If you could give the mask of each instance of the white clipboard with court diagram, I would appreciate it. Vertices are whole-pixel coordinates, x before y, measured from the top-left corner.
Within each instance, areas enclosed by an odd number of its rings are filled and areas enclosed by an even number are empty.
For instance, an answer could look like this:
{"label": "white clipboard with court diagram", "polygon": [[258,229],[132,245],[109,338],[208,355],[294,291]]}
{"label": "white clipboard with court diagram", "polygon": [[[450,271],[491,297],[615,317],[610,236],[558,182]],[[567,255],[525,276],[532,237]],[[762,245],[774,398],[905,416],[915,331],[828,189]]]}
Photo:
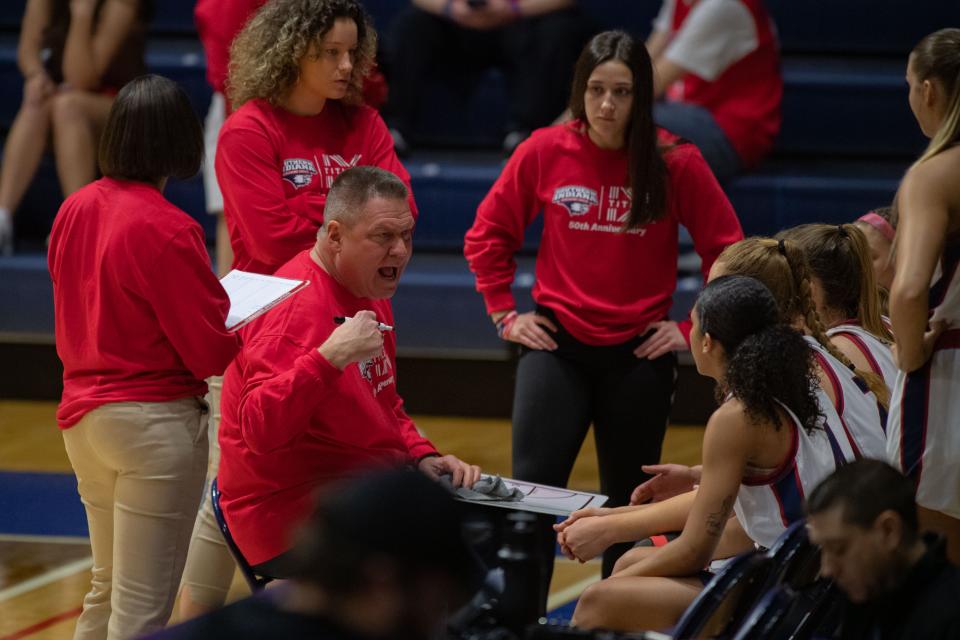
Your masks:
{"label": "white clipboard with court diagram", "polygon": [[510,479],[503,478],[504,484],[511,488],[515,488],[523,492],[523,498],[515,501],[480,499],[473,499],[456,496],[458,500],[474,504],[560,516],[567,516],[576,510],[592,507],[600,507],[608,500],[608,496]]}

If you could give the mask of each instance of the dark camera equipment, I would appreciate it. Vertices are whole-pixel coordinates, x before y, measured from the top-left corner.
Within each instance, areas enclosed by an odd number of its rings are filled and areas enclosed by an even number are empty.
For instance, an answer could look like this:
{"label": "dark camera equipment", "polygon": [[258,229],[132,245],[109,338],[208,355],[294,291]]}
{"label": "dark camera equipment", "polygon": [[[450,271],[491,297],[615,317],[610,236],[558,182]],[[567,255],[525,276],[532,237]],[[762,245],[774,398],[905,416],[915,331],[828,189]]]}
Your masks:
{"label": "dark camera equipment", "polygon": [[[539,567],[535,537],[535,516],[524,512],[511,511],[502,520],[500,536],[490,530],[495,526],[488,522],[474,522],[469,525],[468,534],[481,549],[481,553],[495,568],[489,572],[486,583],[470,603],[452,616],[448,626],[450,637],[466,640],[515,640],[522,637],[527,627],[538,620]],[[483,552],[482,547],[499,538],[499,547],[494,554]]]}
{"label": "dark camera equipment", "polygon": [[484,585],[471,601],[451,617],[448,623],[448,640],[639,640],[650,635],[617,633],[599,630],[587,631],[539,618],[540,568],[536,535],[537,516],[525,512],[509,511],[505,517],[498,509],[486,509],[481,518],[469,520],[466,529],[468,537],[477,552],[489,566],[495,567],[488,574]]}

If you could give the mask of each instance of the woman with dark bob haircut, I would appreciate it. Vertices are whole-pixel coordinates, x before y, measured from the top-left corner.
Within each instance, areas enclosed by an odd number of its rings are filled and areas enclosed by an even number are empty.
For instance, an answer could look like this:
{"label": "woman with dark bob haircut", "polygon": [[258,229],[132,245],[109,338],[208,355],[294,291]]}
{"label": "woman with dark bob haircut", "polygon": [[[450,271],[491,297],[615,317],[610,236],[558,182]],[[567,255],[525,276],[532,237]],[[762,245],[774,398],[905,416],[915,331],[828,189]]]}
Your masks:
{"label": "woman with dark bob haircut", "polygon": [[212,272],[201,226],[161,195],[168,177],[188,178],[199,171],[203,146],[201,128],[185,93],[171,80],[150,74],[133,80],[120,91],[110,111],[100,145],[99,160],[104,177],[77,191],[63,203],[52,229],[48,261],[54,289],[56,347],[64,366],[63,393],[56,417],[87,513],[93,557],[92,584],[77,624],[75,638],[132,638],[164,627],[171,612],[201,494],[207,457],[205,378],[222,373],[239,349],[239,340],[224,328],[230,301]]}
{"label": "woman with dark bob haircut", "polygon": [[[227,93],[235,112],[224,123],[218,143],[215,166],[218,182],[224,198],[224,213],[234,254],[233,267],[269,275],[302,250],[312,247],[323,218],[326,195],[335,177],[354,165],[376,166],[398,175],[410,189],[409,175],[397,159],[390,134],[376,110],[363,104],[362,84],[372,68],[376,46],[376,33],[359,3],[354,0],[273,0],[259,10],[235,39],[231,47]],[[411,196],[411,209],[417,214]]]}
{"label": "woman with dark bob haircut", "polygon": [[[473,226],[466,235],[465,253],[492,320],[504,340],[520,345],[513,415],[513,475],[524,480],[564,486],[591,422],[595,428],[602,489],[614,506],[627,504],[632,489],[646,478],[640,466],[658,463],[676,378],[676,350],[687,349],[690,321],[675,322],[667,320],[676,284],[679,224],[690,230],[705,275],[718,254],[743,234],[730,204],[696,147],[654,126],[652,118],[653,87],[651,61],[644,47],[622,31],[607,31],[591,39],[576,64],[571,95],[572,122],[538,130],[519,147],[479,207]],[[535,312],[519,313],[511,290],[515,269],[514,255],[522,246],[524,230],[542,210],[545,224],[536,263]],[[604,555],[604,570],[608,574],[623,545]],[[552,540],[547,526],[543,543],[547,561],[552,563]],[[550,564],[545,569],[544,586],[549,580]]]}

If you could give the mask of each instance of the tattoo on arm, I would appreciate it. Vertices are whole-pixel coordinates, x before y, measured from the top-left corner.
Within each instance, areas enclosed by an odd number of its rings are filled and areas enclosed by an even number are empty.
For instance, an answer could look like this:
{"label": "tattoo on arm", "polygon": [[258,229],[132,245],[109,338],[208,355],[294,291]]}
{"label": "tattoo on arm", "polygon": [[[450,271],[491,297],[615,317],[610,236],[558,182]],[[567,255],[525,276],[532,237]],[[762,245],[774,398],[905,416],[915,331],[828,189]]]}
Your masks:
{"label": "tattoo on arm", "polygon": [[714,537],[720,537],[727,521],[735,499],[734,495],[729,495],[723,499],[720,510],[709,514],[707,518],[706,529],[708,534]]}

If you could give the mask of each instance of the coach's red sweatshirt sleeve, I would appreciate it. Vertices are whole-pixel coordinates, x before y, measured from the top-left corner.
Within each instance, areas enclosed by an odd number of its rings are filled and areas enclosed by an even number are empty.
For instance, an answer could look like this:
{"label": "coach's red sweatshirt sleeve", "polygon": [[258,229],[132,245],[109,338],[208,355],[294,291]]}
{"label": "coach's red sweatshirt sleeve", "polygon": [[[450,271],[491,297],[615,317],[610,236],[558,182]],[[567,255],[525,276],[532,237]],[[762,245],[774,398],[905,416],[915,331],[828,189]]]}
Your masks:
{"label": "coach's red sweatshirt sleeve", "polygon": [[414,422],[405,411],[403,398],[397,393],[394,400],[394,412],[400,432],[412,460],[416,461],[428,455],[439,455],[439,453],[433,444],[426,438],[419,433]]}
{"label": "coach's red sweatshirt sleeve", "polygon": [[257,454],[264,454],[282,447],[306,431],[317,408],[325,401],[342,372],[331,364],[314,348],[305,348],[282,336],[271,335],[257,340],[246,347],[244,353],[244,383],[241,389],[237,414],[240,418],[241,436],[248,447]]}
{"label": "coach's red sweatshirt sleeve", "polygon": [[476,279],[476,290],[482,294],[488,313],[515,309],[516,304],[511,289],[516,269],[515,255],[522,245],[525,230],[543,207],[537,196],[540,168],[540,155],[534,139],[529,139],[519,146],[488,193],[478,207],[474,223],[465,236],[464,254]]}
{"label": "coach's red sweatshirt sleeve", "polygon": [[224,199],[225,211],[234,212],[232,219],[244,238],[244,245],[252,258],[260,262],[271,264],[277,262],[277,256],[288,256],[311,244],[321,220],[325,198],[316,195],[288,200],[285,195],[282,179],[278,173],[276,155],[266,133],[250,126],[224,131],[219,140],[215,163],[217,177]]}
{"label": "coach's red sweatshirt sleeve", "polygon": [[[672,186],[671,196],[676,199],[675,206],[680,221],[689,231],[694,243],[695,250],[700,257],[702,274],[705,282],[712,265],[726,247],[743,239],[743,232],[733,207],[698,149],[692,145],[681,145],[682,152],[687,154],[687,158],[671,176]],[[692,321],[688,319],[679,323],[679,327],[688,343]]]}
{"label": "coach's red sweatshirt sleeve", "polygon": [[230,305],[229,298],[214,274],[199,225],[191,224],[173,237],[150,268],[152,274],[142,291],[148,298],[164,333],[189,371],[199,380],[222,374],[240,349],[240,338],[226,330],[225,323]]}

